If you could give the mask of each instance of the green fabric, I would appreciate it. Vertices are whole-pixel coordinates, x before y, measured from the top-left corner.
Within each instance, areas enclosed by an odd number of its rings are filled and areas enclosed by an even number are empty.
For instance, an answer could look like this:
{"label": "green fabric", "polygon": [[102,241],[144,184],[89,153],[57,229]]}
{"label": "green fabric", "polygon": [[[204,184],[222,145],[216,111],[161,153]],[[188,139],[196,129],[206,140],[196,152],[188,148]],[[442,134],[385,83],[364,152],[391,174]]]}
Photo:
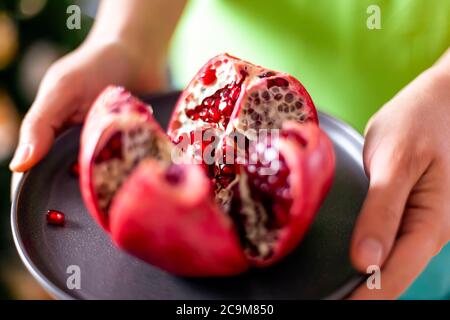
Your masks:
{"label": "green fabric", "polygon": [[[189,5],[175,38],[172,53],[172,65],[175,71],[175,83],[180,87],[184,86],[201,65],[215,54],[226,51],[237,56],[268,67],[292,73],[302,81],[311,94],[319,108],[348,122],[361,131],[370,115],[418,74],[433,63],[450,43],[450,0],[425,0],[421,1],[403,0],[394,1],[358,0],[275,0],[192,0]],[[366,9],[371,4],[378,4],[381,9],[382,30],[369,30],[366,25],[367,16]]]}
{"label": "green fabric", "polygon": [[[369,117],[405,85],[434,63],[450,44],[450,1],[445,0],[251,0],[191,0],[176,32],[171,51],[171,62],[175,84],[182,88],[207,60],[218,53],[226,52],[261,65],[293,74],[305,85],[319,109],[340,118],[362,132]],[[415,292],[426,294],[430,297],[450,297],[450,275],[442,272],[444,268],[450,269],[450,248],[446,248],[439,258],[434,259],[430,267],[408,292],[406,298],[420,297]],[[375,3],[381,10],[381,30],[370,30],[366,23],[369,16],[367,8]]]}

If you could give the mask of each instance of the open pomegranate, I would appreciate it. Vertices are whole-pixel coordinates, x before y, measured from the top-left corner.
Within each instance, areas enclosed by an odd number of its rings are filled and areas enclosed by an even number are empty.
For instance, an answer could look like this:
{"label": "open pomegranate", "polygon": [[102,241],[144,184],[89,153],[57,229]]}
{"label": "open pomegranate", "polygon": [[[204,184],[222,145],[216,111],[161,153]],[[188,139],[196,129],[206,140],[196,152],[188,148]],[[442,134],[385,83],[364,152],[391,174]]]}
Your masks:
{"label": "open pomegranate", "polygon": [[82,194],[89,211],[110,234],[116,244],[140,258],[172,273],[187,276],[223,276],[239,274],[251,267],[264,267],[275,263],[292,251],[301,240],[330,187],[334,172],[334,154],[332,144],[326,135],[318,126],[317,112],[309,95],[299,82],[288,74],[268,70],[223,53],[212,59],[203,67],[182,94],[176,106],[166,135],[153,118],[151,109],[122,88],[109,87],[97,99],[88,116],[82,133],[80,159],[80,177]]}

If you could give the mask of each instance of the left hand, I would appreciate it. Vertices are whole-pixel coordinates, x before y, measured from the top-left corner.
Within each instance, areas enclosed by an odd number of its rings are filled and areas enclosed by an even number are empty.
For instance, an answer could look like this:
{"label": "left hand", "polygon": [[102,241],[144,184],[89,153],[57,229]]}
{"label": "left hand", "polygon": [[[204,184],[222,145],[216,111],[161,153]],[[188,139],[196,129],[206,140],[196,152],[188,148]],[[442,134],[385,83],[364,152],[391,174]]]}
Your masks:
{"label": "left hand", "polygon": [[356,268],[365,274],[368,265],[377,265],[381,267],[381,290],[369,290],[365,282],[351,294],[351,299],[394,299],[403,293],[430,261],[450,239],[450,62],[446,64],[442,62],[431,68],[422,74],[383,107],[369,122],[366,129],[366,141],[363,155],[366,172],[370,180],[369,190],[353,234],[351,249],[351,258]]}

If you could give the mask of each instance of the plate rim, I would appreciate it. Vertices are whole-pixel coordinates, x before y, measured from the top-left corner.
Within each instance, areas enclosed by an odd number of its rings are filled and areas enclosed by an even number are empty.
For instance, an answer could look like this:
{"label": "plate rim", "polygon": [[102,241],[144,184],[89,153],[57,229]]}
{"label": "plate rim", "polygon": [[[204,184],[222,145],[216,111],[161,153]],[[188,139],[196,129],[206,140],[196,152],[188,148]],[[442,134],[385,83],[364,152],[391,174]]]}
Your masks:
{"label": "plate rim", "polygon": [[27,251],[20,235],[18,213],[17,206],[18,208],[18,201],[20,197],[20,192],[29,174],[29,170],[21,175],[14,191],[12,204],[11,207],[11,224],[13,240],[17,251],[22,262],[33,277],[43,288],[47,292],[54,298],[60,300],[73,300],[77,298],[72,296],[54,284],[48,277],[44,275],[33,261]]}
{"label": "plate rim", "polygon": [[[48,293],[54,298],[60,300],[71,300],[82,299],[69,294],[51,281],[47,276],[42,273],[38,267],[33,261],[27,251],[20,235],[18,213],[18,201],[20,197],[23,186],[31,171],[28,171],[20,175],[16,186],[12,192],[11,217],[11,224],[12,234],[15,246],[21,260],[26,268],[42,287]],[[363,274],[358,274],[350,277],[343,285],[321,300],[333,300],[344,299],[350,295],[352,291],[365,280],[367,276]],[[350,125],[335,117],[320,111],[318,111],[319,116],[328,120],[341,129],[355,140],[362,146],[364,145],[364,137],[355,129]],[[66,131],[58,137],[56,141],[61,139],[70,131]],[[157,96],[163,96],[163,94]]]}

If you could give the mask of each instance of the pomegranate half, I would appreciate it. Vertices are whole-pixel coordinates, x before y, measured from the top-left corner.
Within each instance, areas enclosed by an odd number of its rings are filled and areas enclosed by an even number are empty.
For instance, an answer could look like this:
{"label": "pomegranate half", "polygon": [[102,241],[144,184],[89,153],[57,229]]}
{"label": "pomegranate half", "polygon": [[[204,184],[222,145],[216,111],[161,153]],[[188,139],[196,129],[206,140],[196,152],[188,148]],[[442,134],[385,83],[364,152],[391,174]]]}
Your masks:
{"label": "pomegranate half", "polygon": [[310,97],[300,82],[289,75],[262,68],[223,53],[212,59],[203,67],[183,92],[176,106],[166,135],[153,118],[151,108],[121,88],[109,87],[98,97],[88,116],[82,134],[79,164],[82,195],[89,211],[110,234],[116,244],[132,254],[167,271],[183,276],[226,276],[238,274],[252,267],[264,267],[275,263],[292,251],[301,240],[312,221],[331,185],[334,173],[335,160],[332,144],[326,135],[318,126],[317,112]]}

